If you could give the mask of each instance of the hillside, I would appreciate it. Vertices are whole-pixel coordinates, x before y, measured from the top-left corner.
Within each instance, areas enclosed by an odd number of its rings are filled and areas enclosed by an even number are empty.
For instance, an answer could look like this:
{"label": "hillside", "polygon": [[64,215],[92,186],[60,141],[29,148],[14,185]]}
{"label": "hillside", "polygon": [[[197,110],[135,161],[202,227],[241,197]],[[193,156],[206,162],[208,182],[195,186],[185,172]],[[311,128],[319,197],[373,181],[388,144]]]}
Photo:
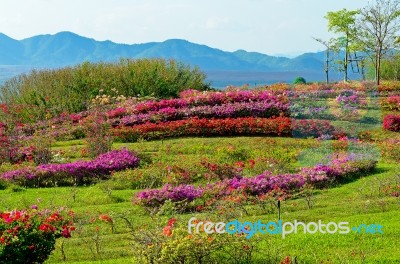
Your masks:
{"label": "hillside", "polygon": [[293,59],[271,56],[260,53],[241,50],[229,52],[179,39],[170,39],[163,42],[155,42],[129,45],[125,44],[119,44],[109,41],[99,41],[81,36],[71,32],[60,32],[54,35],[40,35],[20,40],[13,39],[3,34],[0,35],[0,65],[28,65],[50,67],[57,67],[71,65],[87,61],[115,61],[122,57],[137,58],[152,58],[156,57],[173,58],[192,65],[198,65],[203,71],[215,70],[256,71],[294,71],[307,69],[315,71],[319,71],[323,66],[322,55],[315,56],[312,52]]}
{"label": "hillside", "polygon": [[[1,126],[0,158],[8,162],[0,163],[0,243],[7,250],[0,251],[0,263],[36,263],[25,261],[16,262],[11,259],[21,251],[28,258],[41,254],[48,259],[45,263],[181,263],[232,263],[397,263],[400,258],[399,221],[400,176],[398,168],[400,152],[399,114],[400,82],[382,84],[379,90],[355,82],[326,85],[297,85],[288,93],[289,85],[275,84],[263,89],[198,92],[194,90],[181,91],[179,99],[128,99],[110,104],[101,104],[99,110],[68,113],[22,126]],[[206,231],[206,223],[221,223],[222,228]],[[49,244],[51,250],[33,250],[32,245]],[[50,241],[45,234],[60,234],[64,237]],[[392,127],[382,126],[382,114],[385,120],[393,120]],[[14,116],[13,111],[4,111],[4,115]]]}
{"label": "hillside", "polygon": [[[0,83],[14,76],[34,68],[54,68],[75,65],[85,61],[94,62],[102,61],[107,62],[117,61],[121,58],[172,58],[193,66],[198,66],[210,76],[209,80],[218,87],[222,87],[232,84],[241,85],[245,83],[255,84],[270,83],[277,81],[290,81],[300,75],[311,81],[324,81],[323,67],[325,52],[306,53],[294,58],[278,57],[255,52],[240,50],[230,52],[180,39],[171,39],[161,42],[152,42],[140,44],[120,44],[109,41],[101,41],[81,36],[71,32],[60,32],[53,35],[40,35],[20,40],[16,40],[0,33],[0,64],[2,68],[0,76]],[[330,76],[336,80],[341,79],[341,75],[332,71]],[[358,79],[356,75],[350,73],[352,79]]]}

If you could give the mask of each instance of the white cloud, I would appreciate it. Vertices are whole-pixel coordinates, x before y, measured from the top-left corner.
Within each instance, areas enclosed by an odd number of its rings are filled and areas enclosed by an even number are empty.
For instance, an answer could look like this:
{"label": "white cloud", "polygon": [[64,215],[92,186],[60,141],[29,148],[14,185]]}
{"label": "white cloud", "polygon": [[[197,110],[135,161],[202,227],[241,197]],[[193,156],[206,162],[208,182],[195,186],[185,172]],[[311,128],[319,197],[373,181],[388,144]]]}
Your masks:
{"label": "white cloud", "polygon": [[230,19],[226,17],[210,17],[212,18],[208,18],[205,24],[205,28],[208,29],[213,29],[211,30],[218,29],[222,29],[226,28],[227,24],[228,26],[230,22]]}

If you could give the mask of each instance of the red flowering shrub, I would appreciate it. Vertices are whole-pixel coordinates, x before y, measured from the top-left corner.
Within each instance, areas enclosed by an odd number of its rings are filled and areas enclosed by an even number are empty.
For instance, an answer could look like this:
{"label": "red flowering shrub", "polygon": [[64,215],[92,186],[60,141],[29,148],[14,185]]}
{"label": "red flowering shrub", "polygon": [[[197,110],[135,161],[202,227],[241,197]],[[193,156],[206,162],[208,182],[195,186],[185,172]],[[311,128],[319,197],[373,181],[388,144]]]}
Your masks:
{"label": "red flowering shrub", "polygon": [[134,142],[141,138],[149,140],[172,137],[195,136],[221,136],[244,135],[258,135],[281,136],[290,136],[294,133],[301,136],[320,136],[334,133],[334,127],[328,121],[314,120],[308,120],[294,121],[287,117],[280,117],[273,119],[246,117],[244,118],[208,119],[204,119],[195,118],[168,122],[152,123],[149,122],[131,127],[122,127],[113,129],[113,136],[118,140],[125,142]]}
{"label": "red flowering shrub", "polygon": [[384,118],[383,123],[383,127],[384,129],[396,132],[400,132],[400,115],[396,116],[397,115],[386,115]]}
{"label": "red flowering shrub", "polygon": [[329,121],[319,120],[314,120],[310,119],[312,120],[295,120],[292,125],[293,136],[298,137],[319,137],[323,135],[331,135],[335,134],[335,128],[331,125]]}
{"label": "red flowering shrub", "polygon": [[17,264],[21,263],[43,263],[54,249],[57,238],[63,237],[67,238],[71,237],[71,231],[76,230],[72,223],[73,213],[70,211],[67,216],[60,212],[38,211],[35,204],[31,210],[17,210],[9,212],[0,212],[0,263],[13,263]]}
{"label": "red flowering shrub", "polygon": [[[22,124],[19,123],[17,124],[6,123],[0,122],[0,164],[3,162],[17,163],[26,160],[26,155],[25,155],[23,146],[22,146],[20,138],[22,129]],[[1,119],[1,114],[0,117]]]}
{"label": "red flowering shrub", "polygon": [[195,118],[168,122],[156,123],[147,123],[131,127],[125,127],[114,129],[113,132],[114,137],[124,142],[135,142],[140,138],[149,139],[157,139],[171,137],[194,136],[212,136],[247,135],[281,135],[283,136],[291,134],[291,119],[282,117],[274,119],[255,118],[249,117],[251,118],[237,118],[215,119],[204,119]]}

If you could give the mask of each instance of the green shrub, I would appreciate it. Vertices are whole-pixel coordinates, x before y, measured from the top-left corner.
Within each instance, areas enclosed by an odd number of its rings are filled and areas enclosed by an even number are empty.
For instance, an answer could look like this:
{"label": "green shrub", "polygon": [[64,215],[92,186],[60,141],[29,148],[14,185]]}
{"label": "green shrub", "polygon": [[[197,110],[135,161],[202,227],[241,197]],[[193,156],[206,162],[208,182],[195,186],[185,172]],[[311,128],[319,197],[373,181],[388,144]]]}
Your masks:
{"label": "green shrub", "polygon": [[28,74],[23,74],[8,81],[0,88],[0,102],[7,103],[16,106],[20,110],[18,115],[26,121],[33,121],[59,115],[64,112],[72,113],[86,110],[91,100],[101,93],[101,89],[106,94],[111,94],[116,91],[119,95],[127,97],[146,96],[150,95],[160,98],[178,97],[179,92],[189,88],[200,90],[210,89],[205,80],[206,76],[198,68],[194,68],[174,60],[156,59],[142,59],[138,60],[124,59],[114,63],[92,63],[86,62],[76,66],[59,69],[35,70]]}
{"label": "green shrub", "polygon": [[155,230],[151,230],[140,228],[130,230],[134,240],[132,244],[134,251],[138,253],[135,256],[136,260],[141,263],[199,263],[256,263],[254,254],[259,238],[254,237],[250,240],[243,235],[215,234],[207,234],[202,231],[192,234],[188,234],[188,229],[186,223],[178,221],[173,217],[163,229],[159,227]]}
{"label": "green shrub", "polygon": [[293,84],[306,84],[306,80],[302,77],[298,76],[300,77],[296,77],[293,82]]}

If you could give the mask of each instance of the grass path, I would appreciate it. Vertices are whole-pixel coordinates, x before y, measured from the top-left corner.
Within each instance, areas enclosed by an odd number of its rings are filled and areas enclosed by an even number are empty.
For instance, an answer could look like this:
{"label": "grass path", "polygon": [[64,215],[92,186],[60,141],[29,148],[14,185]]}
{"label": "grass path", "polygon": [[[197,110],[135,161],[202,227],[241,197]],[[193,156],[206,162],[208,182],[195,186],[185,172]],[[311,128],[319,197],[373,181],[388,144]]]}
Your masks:
{"label": "grass path", "polygon": [[[382,224],[384,234],[357,234],[337,235],[305,234],[289,235],[284,239],[275,235],[264,235],[254,239],[260,239],[258,250],[261,262],[267,255],[269,260],[281,261],[285,256],[296,256],[300,263],[320,263],[321,259],[329,263],[396,263],[400,258],[400,199],[383,195],[379,188],[387,181],[393,181],[394,176],[400,173],[399,165],[380,161],[374,174],[368,175],[350,183],[324,190],[319,190],[311,199],[311,208],[307,207],[307,202],[302,198],[288,200],[282,203],[282,221],[314,221],[333,222],[348,221],[352,227],[362,224]],[[131,263],[135,252],[131,249],[129,231],[123,222],[116,216],[121,215],[129,217],[135,225],[154,225],[154,221],[142,208],[132,205],[131,199],[136,191],[131,189],[128,183],[125,188],[107,189],[108,184],[112,185],[112,181],[84,187],[66,187],[31,189],[27,190],[15,187],[0,191],[0,209],[25,208],[37,203],[40,208],[56,208],[62,206],[70,208],[79,215],[78,229],[70,240],[60,241],[47,263],[61,262],[64,254],[68,263]],[[302,149],[312,146],[314,141],[283,138],[240,138],[213,138],[175,139],[166,141],[142,142],[131,144],[115,144],[116,149],[126,145],[130,149],[134,149],[153,160],[153,164],[146,165],[157,169],[157,162],[176,164],[182,163],[182,158],[187,162],[192,162],[202,157],[218,160],[229,160],[242,150],[251,157],[255,155],[273,155],[291,161],[293,156]],[[243,215],[240,220],[256,221],[260,219],[266,222],[278,220],[276,212],[267,212],[253,207],[255,213],[250,216]],[[68,143],[58,142],[55,147],[71,153],[71,159],[79,156],[74,148],[82,146],[80,140]],[[97,220],[92,222],[99,214],[109,214],[115,218],[115,231],[111,232],[110,225]],[[186,222],[193,214],[178,215],[178,221]],[[297,165],[292,165],[282,169],[291,170]]]}

